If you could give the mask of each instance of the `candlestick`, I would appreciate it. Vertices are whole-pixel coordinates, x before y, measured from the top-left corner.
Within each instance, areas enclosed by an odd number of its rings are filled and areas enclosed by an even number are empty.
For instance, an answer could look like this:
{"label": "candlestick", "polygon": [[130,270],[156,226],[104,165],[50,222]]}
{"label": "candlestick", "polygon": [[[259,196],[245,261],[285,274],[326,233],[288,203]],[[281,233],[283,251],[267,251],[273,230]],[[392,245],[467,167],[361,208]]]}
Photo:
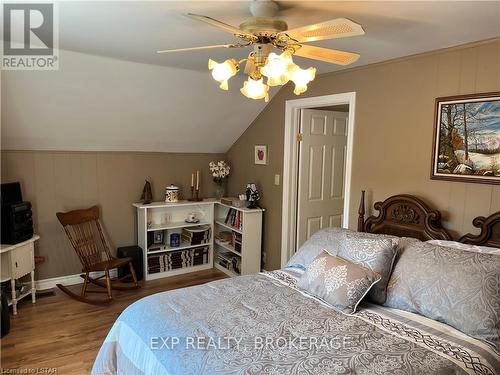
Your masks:
{"label": "candlestick", "polygon": [[192,201],[202,201],[202,198],[199,198],[199,190],[195,189],[193,185],[191,188],[191,198],[187,200]]}

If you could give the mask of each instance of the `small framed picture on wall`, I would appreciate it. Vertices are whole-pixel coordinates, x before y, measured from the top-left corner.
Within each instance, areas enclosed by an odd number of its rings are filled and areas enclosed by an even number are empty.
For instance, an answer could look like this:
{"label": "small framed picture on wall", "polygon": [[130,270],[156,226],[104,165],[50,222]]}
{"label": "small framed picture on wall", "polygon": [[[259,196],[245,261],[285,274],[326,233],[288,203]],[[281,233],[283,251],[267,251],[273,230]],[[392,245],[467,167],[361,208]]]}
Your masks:
{"label": "small framed picture on wall", "polygon": [[255,164],[258,165],[267,165],[268,160],[268,156],[267,145],[255,145],[254,152],[254,156]]}

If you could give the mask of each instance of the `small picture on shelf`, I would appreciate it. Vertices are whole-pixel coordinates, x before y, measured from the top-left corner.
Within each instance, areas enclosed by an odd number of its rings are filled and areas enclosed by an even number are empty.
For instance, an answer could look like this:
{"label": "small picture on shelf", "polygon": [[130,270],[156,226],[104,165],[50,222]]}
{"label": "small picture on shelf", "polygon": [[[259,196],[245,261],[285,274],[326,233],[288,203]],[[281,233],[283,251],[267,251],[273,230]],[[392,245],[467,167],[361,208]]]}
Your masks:
{"label": "small picture on shelf", "polygon": [[154,231],[153,239],[153,243],[156,244],[163,244],[163,237],[164,235],[162,230],[158,230],[160,231]]}

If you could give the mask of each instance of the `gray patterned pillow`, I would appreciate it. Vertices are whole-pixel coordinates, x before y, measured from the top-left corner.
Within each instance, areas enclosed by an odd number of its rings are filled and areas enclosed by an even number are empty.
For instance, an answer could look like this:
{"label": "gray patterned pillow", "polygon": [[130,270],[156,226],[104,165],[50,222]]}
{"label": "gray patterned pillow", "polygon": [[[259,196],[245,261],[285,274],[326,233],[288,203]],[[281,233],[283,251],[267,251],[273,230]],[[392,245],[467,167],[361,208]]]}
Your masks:
{"label": "gray patterned pillow", "polygon": [[312,262],[315,258],[325,250],[331,254],[336,256],[341,241],[345,238],[345,234],[352,231],[348,229],[341,228],[329,227],[330,228],[325,228],[315,233],[306,241],[289,261],[286,267],[293,267],[300,268],[305,270]]}
{"label": "gray patterned pillow", "polygon": [[387,239],[392,239],[393,243],[399,247],[402,247],[407,241],[419,241],[416,239],[406,238],[402,238],[390,235],[359,232],[342,228],[329,227],[322,229],[315,233],[306,241],[289,261],[286,266],[300,268],[305,270],[318,255],[324,250],[333,255],[336,255],[339,249],[341,244],[348,235],[350,238]]}
{"label": "gray patterned pillow", "polygon": [[351,238],[348,234],[347,237],[343,242],[337,254],[338,256],[368,268],[377,273],[381,276],[381,280],[370,290],[368,296],[373,302],[381,304],[385,302],[386,298],[386,292],[387,286],[397,252],[397,247],[393,245],[392,239],[379,239]]}
{"label": "gray patterned pillow", "polygon": [[467,244],[454,241],[440,240],[430,240],[425,242],[432,244],[440,246],[453,248],[463,250],[471,251],[481,253],[500,254],[500,248],[489,247],[485,246],[480,246]]}
{"label": "gray patterned pillow", "polygon": [[438,246],[422,242],[417,242],[409,245],[400,255],[389,281],[385,306],[396,308],[421,314],[435,320],[443,322],[471,336],[487,342],[500,349],[500,255],[479,253]]}
{"label": "gray patterned pillow", "polygon": [[339,257],[333,256],[324,251],[309,265],[306,271],[298,281],[297,286],[309,294],[319,298],[342,312],[348,314],[354,313],[358,304],[368,292],[372,286],[380,280],[380,275],[369,269]]}

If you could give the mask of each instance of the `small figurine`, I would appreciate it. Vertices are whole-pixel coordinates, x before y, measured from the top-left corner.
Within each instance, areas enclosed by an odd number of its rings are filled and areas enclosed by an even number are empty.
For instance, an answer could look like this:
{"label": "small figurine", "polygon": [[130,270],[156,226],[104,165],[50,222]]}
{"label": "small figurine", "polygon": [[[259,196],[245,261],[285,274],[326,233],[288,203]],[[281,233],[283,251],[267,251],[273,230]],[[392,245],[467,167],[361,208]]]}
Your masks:
{"label": "small figurine", "polygon": [[151,183],[147,180],[145,180],[145,184],[143,189],[142,194],[140,199],[143,200],[143,204],[148,204],[152,202],[153,198],[152,194]]}
{"label": "small figurine", "polygon": [[258,207],[257,202],[260,198],[260,196],[256,187],[255,183],[248,183],[246,187],[246,199],[249,203],[248,209],[249,208],[256,208]]}

